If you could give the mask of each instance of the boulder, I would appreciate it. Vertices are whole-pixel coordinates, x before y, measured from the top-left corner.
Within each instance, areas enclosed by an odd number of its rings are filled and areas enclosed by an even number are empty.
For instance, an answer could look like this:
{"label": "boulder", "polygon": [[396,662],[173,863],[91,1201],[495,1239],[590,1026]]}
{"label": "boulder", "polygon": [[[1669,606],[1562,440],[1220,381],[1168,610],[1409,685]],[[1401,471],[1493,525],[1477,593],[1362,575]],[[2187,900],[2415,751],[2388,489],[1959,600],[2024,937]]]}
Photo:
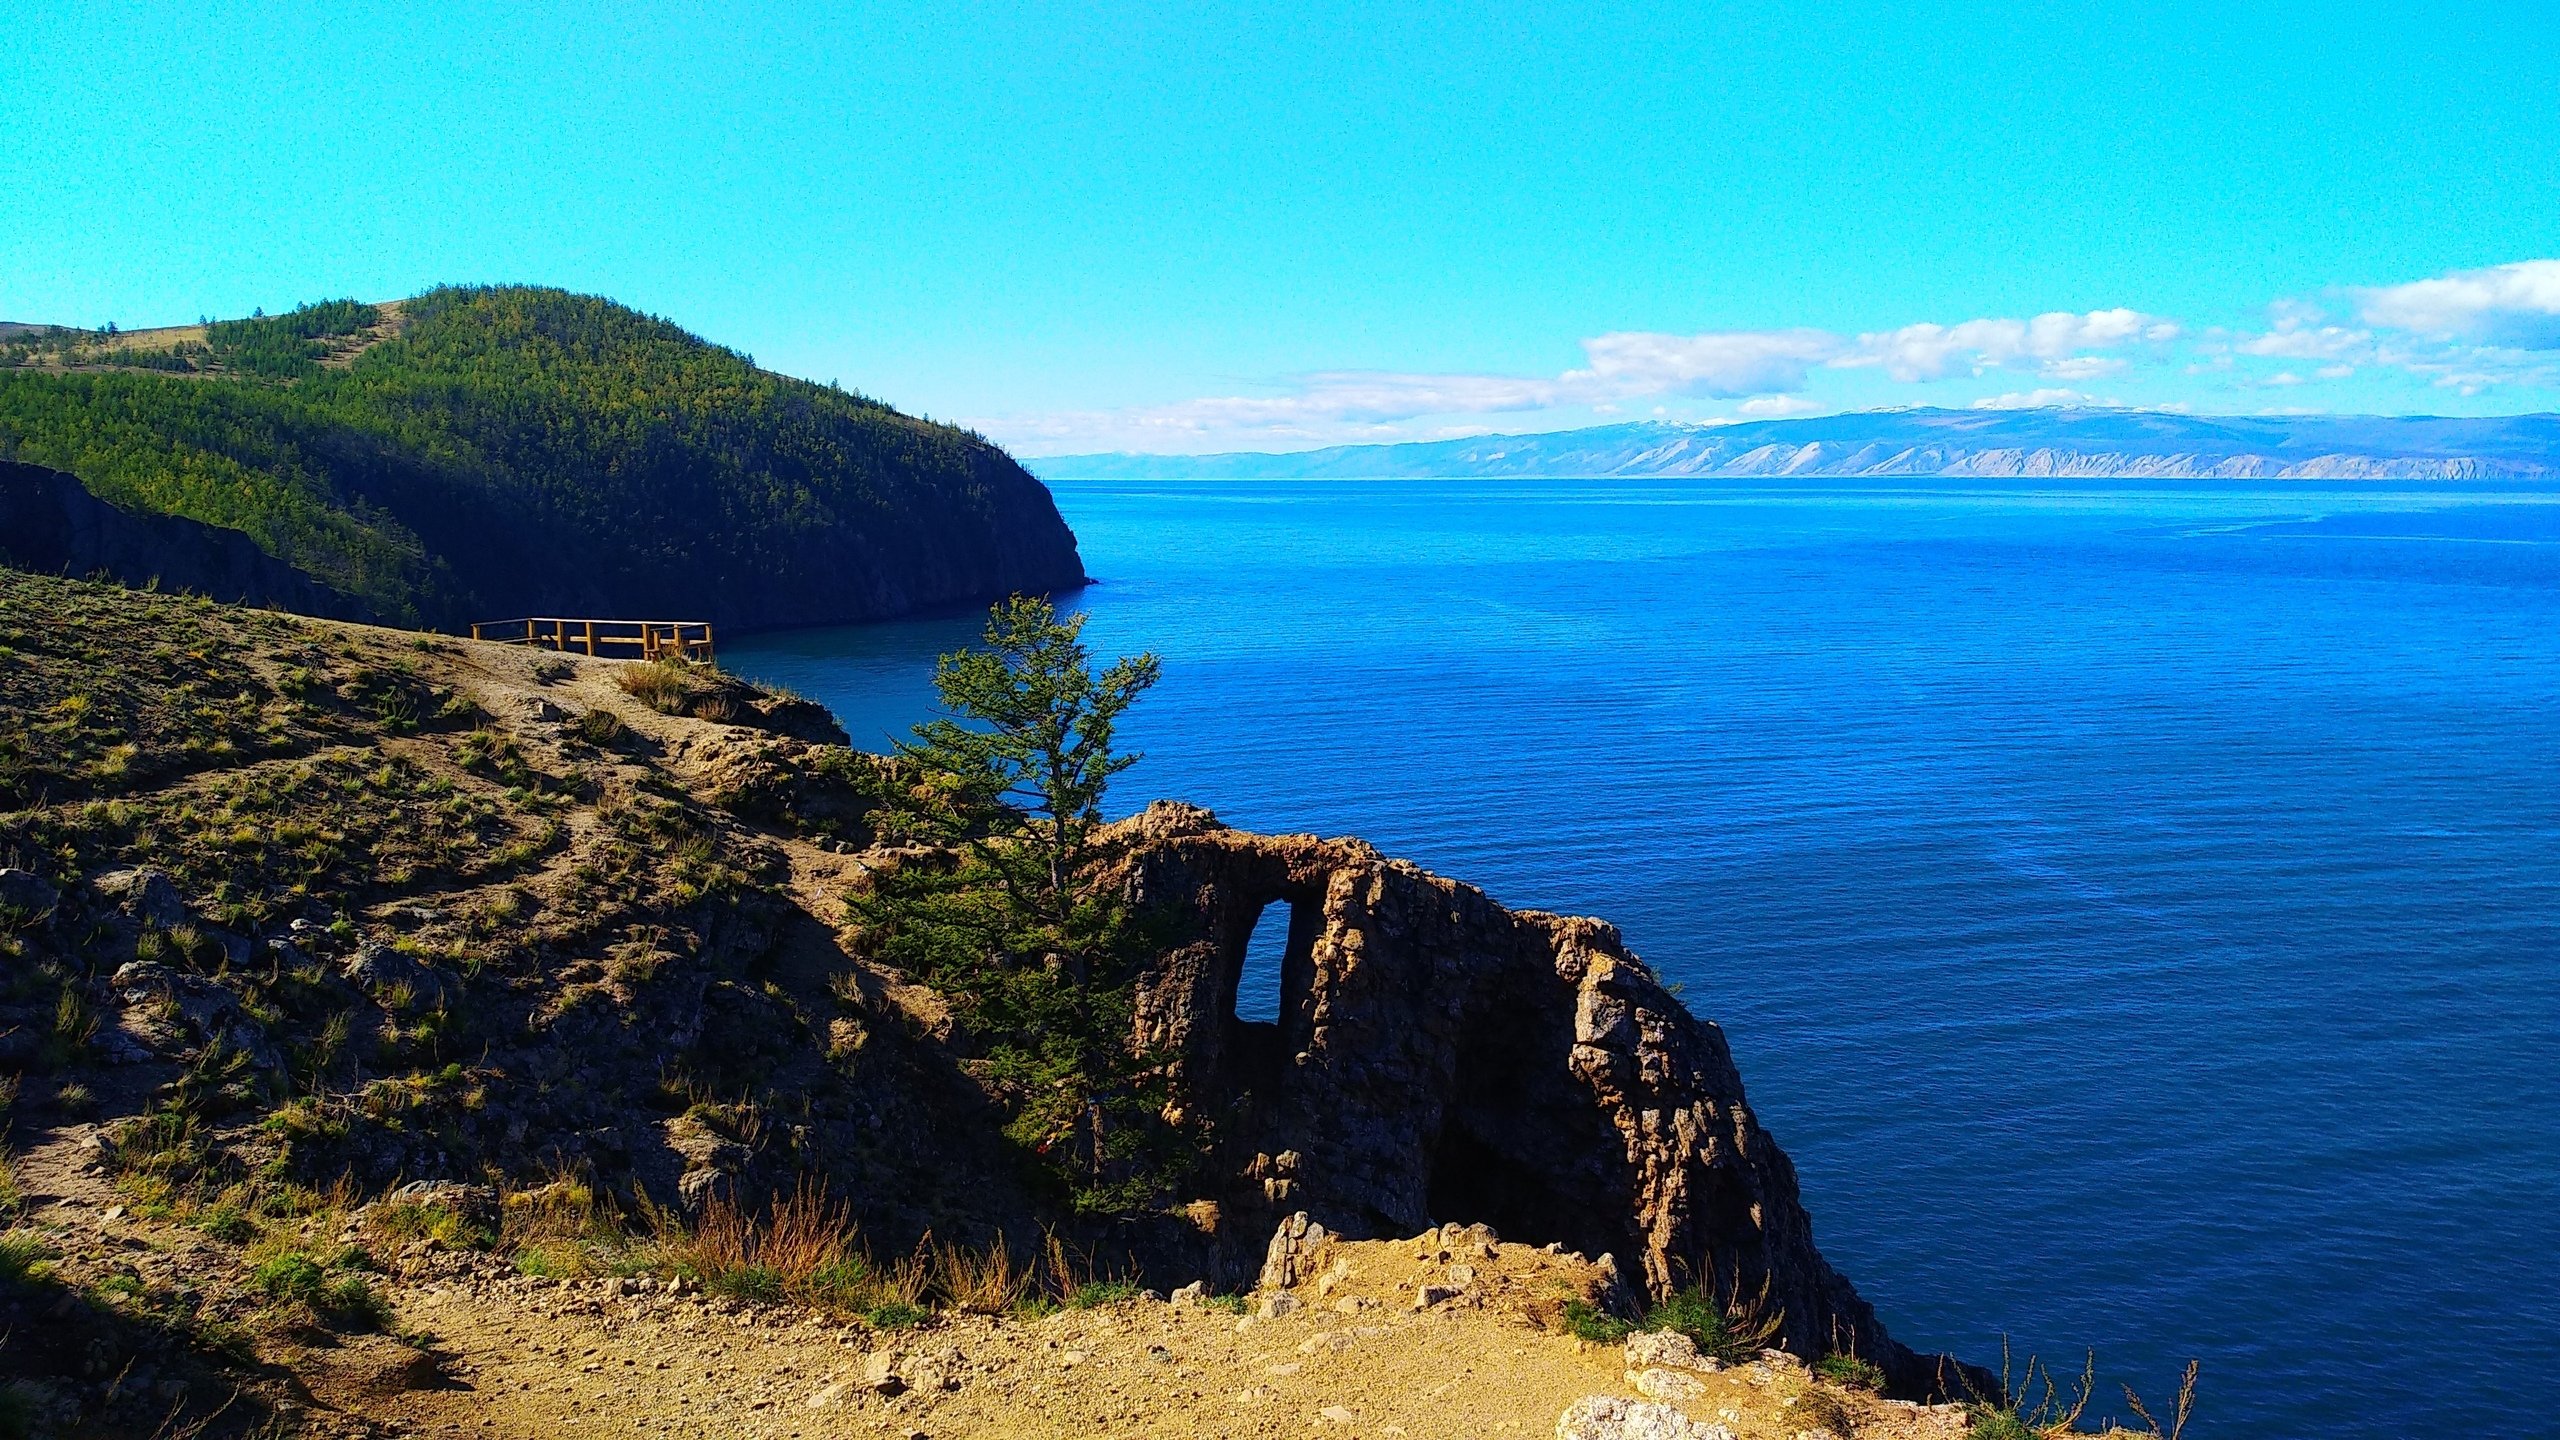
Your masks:
{"label": "boulder", "polygon": [[1560,1415],[1554,1432],[1557,1440],[1733,1440],[1733,1432],[1723,1426],[1694,1421],[1672,1405],[1595,1394],[1576,1401]]}
{"label": "boulder", "polygon": [[193,922],[174,884],[164,872],[152,867],[134,867],[102,873],[90,882],[93,890],[116,906],[126,920],[161,930],[172,930]]}
{"label": "boulder", "polygon": [[405,986],[415,1006],[431,1009],[459,998],[460,985],[435,968],[394,947],[369,942],[361,945],[343,968],[344,977],[378,999],[385,991]]}
{"label": "boulder", "polygon": [[1682,1332],[1666,1331],[1641,1331],[1629,1336],[1625,1342],[1624,1359],[1626,1367],[1631,1371],[1663,1366],[1687,1369],[1711,1371],[1718,1368],[1715,1363],[1702,1357],[1691,1338]]}
{"label": "boulder", "polygon": [[1276,1228],[1267,1249],[1257,1288],[1269,1291],[1286,1290],[1314,1274],[1317,1254],[1331,1237],[1322,1225],[1311,1220],[1306,1212],[1300,1211],[1282,1220]]}
{"label": "boulder", "polygon": [[1694,1401],[1706,1395],[1706,1386],[1693,1375],[1683,1370],[1652,1368],[1630,1372],[1629,1383],[1647,1398],[1667,1403]]}
{"label": "boulder", "polygon": [[402,1185],[383,1197],[379,1204],[430,1207],[442,1209],[454,1214],[470,1227],[494,1234],[501,1220],[500,1196],[493,1187],[446,1180],[419,1180]]}
{"label": "boulder", "polygon": [[0,920],[16,917],[33,920],[49,917],[59,901],[59,892],[52,883],[34,872],[10,867],[0,867]]}

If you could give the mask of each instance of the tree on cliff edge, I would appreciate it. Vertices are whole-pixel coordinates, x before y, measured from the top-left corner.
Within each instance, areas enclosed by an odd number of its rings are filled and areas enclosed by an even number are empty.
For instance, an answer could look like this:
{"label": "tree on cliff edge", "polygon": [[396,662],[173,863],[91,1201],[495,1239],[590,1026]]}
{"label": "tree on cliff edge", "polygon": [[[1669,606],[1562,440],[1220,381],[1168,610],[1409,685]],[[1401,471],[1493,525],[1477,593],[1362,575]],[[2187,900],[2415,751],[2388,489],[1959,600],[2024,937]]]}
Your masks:
{"label": "tree on cliff edge", "polygon": [[1086,616],[1060,620],[1048,600],[1018,596],[993,606],[982,637],[985,646],[939,657],[934,684],[949,716],[916,726],[916,739],[898,744],[899,754],[935,783],[947,805],[940,818],[957,827],[981,860],[994,866],[1025,913],[1063,931],[1070,927],[1082,883],[1094,859],[1102,802],[1110,780],[1142,757],[1112,750],[1117,719],[1159,677],[1159,660],[1152,654],[1121,658],[1097,676],[1080,636]]}
{"label": "tree on cliff edge", "polygon": [[1152,954],[1144,926],[1120,897],[1093,882],[1104,860],[1101,805],[1110,780],[1140,758],[1113,751],[1116,722],[1160,673],[1154,655],[1122,658],[1097,674],[1080,636],[1084,617],[1061,620],[1046,600],[1016,597],[992,608],[980,648],[941,657],[935,682],[949,716],[925,723],[903,744],[878,818],[884,837],[922,844],[927,853],[876,874],[850,905],[873,951],[942,991],[981,1055],[969,1068],[1010,1114],[1007,1132],[1080,1213],[1127,1213],[1157,1198],[1191,1158],[1163,1117],[1160,1071],[1134,1048],[1132,1010],[1135,973]]}

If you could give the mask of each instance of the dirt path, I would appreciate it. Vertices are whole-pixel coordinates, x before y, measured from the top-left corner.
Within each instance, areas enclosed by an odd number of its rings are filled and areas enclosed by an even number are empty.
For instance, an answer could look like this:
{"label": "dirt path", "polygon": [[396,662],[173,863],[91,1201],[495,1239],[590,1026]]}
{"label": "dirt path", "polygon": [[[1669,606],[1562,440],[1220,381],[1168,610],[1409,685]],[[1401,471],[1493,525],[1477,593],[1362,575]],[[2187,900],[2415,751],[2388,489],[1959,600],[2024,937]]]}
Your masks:
{"label": "dirt path", "polygon": [[[835,1435],[1162,1440],[1325,1436],[1449,1440],[1556,1435],[1560,1415],[1585,1396],[1642,1398],[1619,1346],[1583,1343],[1534,1319],[1592,1269],[1578,1258],[1510,1246],[1469,1266],[1466,1288],[1417,1309],[1415,1277],[1449,1278],[1447,1264],[1410,1241],[1343,1245],[1326,1277],[1243,1315],[1215,1305],[1143,1298],[1040,1318],[956,1316],[916,1330],[883,1333],[805,1313],[670,1293],[642,1280],[536,1282],[466,1257],[440,1256],[442,1275],[423,1276],[397,1293],[403,1322],[433,1334],[445,1360],[445,1387],[343,1403],[413,1433],[553,1440],[554,1436],[667,1434],[738,1440],[806,1440]],[[1819,1384],[1784,1360],[1645,1378],[1705,1433],[1720,1425],[1738,1440],[1818,1440],[1829,1437],[1947,1440],[1965,1429],[1959,1413],[1897,1404]]]}

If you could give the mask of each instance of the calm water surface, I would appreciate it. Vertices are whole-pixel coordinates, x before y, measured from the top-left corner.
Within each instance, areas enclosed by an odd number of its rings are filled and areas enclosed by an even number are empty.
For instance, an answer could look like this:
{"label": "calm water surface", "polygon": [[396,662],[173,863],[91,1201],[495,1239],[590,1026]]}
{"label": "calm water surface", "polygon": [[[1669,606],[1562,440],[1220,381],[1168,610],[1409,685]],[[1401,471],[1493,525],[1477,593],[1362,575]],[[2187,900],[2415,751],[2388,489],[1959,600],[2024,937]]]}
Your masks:
{"label": "calm water surface", "polygon": [[[2094,1345],[2105,1377],[2165,1393],[2186,1355],[2204,1358],[2205,1436],[2551,1435],[2547,1394],[2560,1348],[2560,491],[2429,486],[1921,482],[1071,482],[1054,487],[1100,584],[1079,598],[1099,650],[1161,653],[1166,677],[1125,728],[1147,757],[1117,799],[1183,796],[1253,829],[1356,833],[1514,904],[1604,915],[1728,1032],[1758,1110],[1798,1163],[1820,1243],[1909,1342],[1997,1362],[2001,1340],[2069,1363]],[[756,637],[723,659],[826,701],[868,743],[928,714],[930,660],[976,630],[964,618]]]}

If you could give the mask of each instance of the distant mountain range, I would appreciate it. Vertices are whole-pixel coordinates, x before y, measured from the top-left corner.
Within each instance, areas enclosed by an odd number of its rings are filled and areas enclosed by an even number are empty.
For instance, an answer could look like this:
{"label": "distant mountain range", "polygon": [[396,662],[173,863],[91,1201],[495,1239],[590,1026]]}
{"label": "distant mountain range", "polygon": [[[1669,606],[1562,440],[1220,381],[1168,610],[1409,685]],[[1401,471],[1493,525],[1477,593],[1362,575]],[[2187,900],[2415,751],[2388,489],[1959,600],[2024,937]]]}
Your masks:
{"label": "distant mountain range", "polygon": [[1447,441],[1335,447],[1296,453],[1234,453],[1194,456],[1111,454],[1053,457],[1028,462],[1044,478],[1214,478],[1947,476],[2435,480],[2560,478],[2560,414],[2479,418],[2339,416],[2221,417],[2104,409],[1996,411],[1908,409],[1722,425],[1641,422],[1534,435],[1486,436]]}

